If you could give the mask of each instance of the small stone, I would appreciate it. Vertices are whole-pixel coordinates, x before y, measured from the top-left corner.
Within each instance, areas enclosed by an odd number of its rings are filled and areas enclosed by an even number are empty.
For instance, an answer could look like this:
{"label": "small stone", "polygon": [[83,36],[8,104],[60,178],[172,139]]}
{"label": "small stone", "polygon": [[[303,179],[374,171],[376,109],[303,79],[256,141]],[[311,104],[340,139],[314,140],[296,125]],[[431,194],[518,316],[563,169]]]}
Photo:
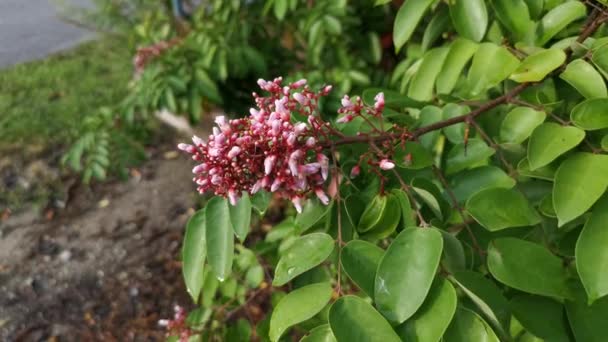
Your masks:
{"label": "small stone", "polygon": [[72,256],[72,255],[71,251],[67,250],[63,250],[59,255],[59,259],[64,262],[66,262],[70,260]]}

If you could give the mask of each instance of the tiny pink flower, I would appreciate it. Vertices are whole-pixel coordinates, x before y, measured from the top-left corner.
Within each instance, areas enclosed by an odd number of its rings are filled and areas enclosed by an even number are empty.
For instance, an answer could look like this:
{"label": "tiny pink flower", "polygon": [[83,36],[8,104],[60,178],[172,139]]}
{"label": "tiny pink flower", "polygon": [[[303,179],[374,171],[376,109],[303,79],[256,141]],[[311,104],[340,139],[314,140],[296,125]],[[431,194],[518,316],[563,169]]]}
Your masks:
{"label": "tiny pink flower", "polygon": [[351,170],[350,174],[350,178],[356,178],[360,173],[361,169],[359,165],[355,165]]}
{"label": "tiny pink flower", "polygon": [[206,143],[199,137],[195,135],[192,138],[192,140],[195,146],[205,146]]}
{"label": "tiny pink flower", "polygon": [[347,123],[352,121],[354,117],[350,114],[347,114],[335,121],[338,123]]}
{"label": "tiny pink flower", "polygon": [[344,95],[344,96],[341,100],[341,104],[343,108],[349,108],[353,107],[353,104],[350,99],[348,95]]}
{"label": "tiny pink flower", "polygon": [[392,161],[387,159],[384,159],[380,161],[379,166],[381,169],[386,170],[390,170],[394,168],[395,166],[395,165]]}
{"label": "tiny pink flower", "polygon": [[204,164],[201,164],[197,165],[193,168],[192,173],[197,174],[202,173],[204,170]]}
{"label": "tiny pink flower", "polygon": [[306,141],[306,145],[309,147],[313,147],[316,143],[316,139],[313,137],[309,137]]}
{"label": "tiny pink flower", "polygon": [[179,149],[185,152],[190,153],[194,153],[196,149],[195,148],[195,147],[189,144],[181,143],[179,144],[178,145],[178,149]]}
{"label": "tiny pink flower", "polygon": [[268,156],[264,161],[265,174],[268,175],[271,173],[273,167],[277,157],[275,156]]}
{"label": "tiny pink flower", "polygon": [[377,94],[374,99],[375,100],[374,107],[376,110],[377,111],[382,111],[384,107],[385,103],[384,93],[382,92],[381,92]]}
{"label": "tiny pink flower", "polygon": [[317,156],[317,163],[318,161],[321,167],[322,176],[323,180],[327,180],[329,169],[329,167],[328,162],[329,162],[328,158],[324,154],[318,153]]}
{"label": "tiny pink flower", "polygon": [[291,88],[296,89],[301,87],[307,84],[307,80],[305,79],[301,79],[291,84]]}
{"label": "tiny pink flower", "polygon": [[298,196],[296,196],[291,199],[291,200],[295,208],[298,213],[302,213],[303,208],[302,207],[302,198]]}
{"label": "tiny pink flower", "polygon": [[228,197],[231,204],[231,205],[235,206],[238,202],[238,196],[236,192],[232,189],[231,188],[228,192]]}
{"label": "tiny pink flower", "polygon": [[316,195],[323,204],[326,205],[329,203],[329,198],[321,188],[318,188],[314,190]]}
{"label": "tiny pink flower", "polygon": [[301,105],[307,105],[309,100],[308,99],[308,98],[301,94],[296,92],[296,93],[293,94],[293,98]]}
{"label": "tiny pink flower", "polygon": [[229,159],[233,159],[234,158],[241,152],[241,148],[237,146],[235,146],[228,152],[227,156]]}

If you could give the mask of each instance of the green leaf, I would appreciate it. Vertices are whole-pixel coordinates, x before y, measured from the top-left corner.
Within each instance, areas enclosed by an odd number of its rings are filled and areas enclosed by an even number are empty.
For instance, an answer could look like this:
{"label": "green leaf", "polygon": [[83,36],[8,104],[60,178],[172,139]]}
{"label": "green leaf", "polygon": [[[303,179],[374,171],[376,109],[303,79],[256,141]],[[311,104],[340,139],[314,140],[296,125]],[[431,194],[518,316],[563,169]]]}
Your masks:
{"label": "green leaf", "polygon": [[441,235],[438,231],[432,229],[412,228],[407,228],[396,237],[387,250],[381,260],[377,270],[374,289],[376,306],[390,321],[401,323],[413,315],[422,304],[430,288],[441,257],[443,242]]}
{"label": "green leaf", "polygon": [[399,167],[416,170],[425,168],[433,165],[433,158],[430,152],[419,143],[411,141],[408,141],[403,144],[399,144],[395,149],[394,160]]}
{"label": "green leaf", "polygon": [[548,341],[565,342],[570,341],[568,329],[564,317],[564,306],[555,300],[549,298],[533,295],[523,294],[519,294],[512,298],[509,304],[514,315],[517,319],[528,331],[537,336]]}
{"label": "green leaf", "polygon": [[330,235],[323,233],[312,233],[298,238],[288,250],[281,257],[276,267],[273,283],[274,286],[282,286],[297,276],[309,270],[323,262],[331,253],[334,248],[334,241]]}
{"label": "green leaf", "polygon": [[554,8],[547,13],[538,24],[536,31],[536,44],[539,46],[543,46],[557,34],[572,22],[585,16],[586,14],[586,9],[585,5],[578,1],[568,1]]}
{"label": "green leaf", "polygon": [[602,98],[608,97],[608,92],[604,80],[599,72],[589,63],[582,59],[576,59],[568,64],[565,70],[560,74],[560,78],[569,83],[573,87],[582,95],[587,99]]}
{"label": "green leaf", "polygon": [[229,206],[230,216],[231,221],[235,234],[240,241],[243,242],[247,236],[250,229],[251,217],[251,213],[252,205],[249,196],[246,192],[242,192],[242,196],[238,201],[236,206]]}
{"label": "green leaf", "polygon": [[473,58],[473,60],[467,76],[467,85],[468,93],[472,96],[477,96],[488,89],[497,85],[511,75],[521,62],[505,48],[492,43],[481,43]]}
{"label": "green leaf", "polygon": [[312,329],[308,335],[300,340],[300,342],[337,342],[330,328],[329,324],[323,324]]}
{"label": "green leaf", "polygon": [[448,152],[446,163],[446,173],[451,174],[477,165],[491,156],[495,153],[495,150],[488,146],[483,140],[477,138],[473,138],[468,141],[465,154],[465,147],[464,143],[457,144]]}
{"label": "green leaf", "polygon": [[517,69],[513,72],[509,78],[514,81],[521,83],[528,82],[537,82],[542,80],[550,73],[561,66],[566,61],[566,55],[564,51],[560,49],[552,48],[550,49],[542,50],[532,54],[524,59]]}
{"label": "green leaf", "polygon": [[360,240],[351,240],[342,250],[342,257],[341,261],[345,272],[354,283],[369,296],[373,298],[374,292],[374,284],[376,271],[379,263],[385,251],[377,246],[368,242]]}
{"label": "green leaf", "polygon": [[573,123],[578,127],[585,130],[596,130],[606,128],[608,128],[608,111],[605,109],[608,108],[608,99],[604,98],[599,99],[590,99],[582,102],[573,108],[570,117]]}
{"label": "green leaf", "polygon": [[592,305],[589,306],[583,298],[580,298],[576,301],[566,301],[566,310],[569,322],[575,337],[576,341],[591,342],[604,342],[606,338],[606,317],[608,317],[608,297],[603,297],[602,299],[598,300]]}
{"label": "green leaf", "polygon": [[296,216],[295,222],[299,227],[301,232],[303,232],[314,226],[314,225],[322,220],[326,215],[328,211],[330,206],[324,205],[319,201],[315,199],[310,199],[306,201],[303,207],[303,211]]}
{"label": "green leaf", "polygon": [[410,202],[409,197],[403,190],[399,189],[394,189],[390,192],[397,197],[401,208],[401,215],[402,219],[400,223],[402,229],[416,225],[416,221],[414,217],[414,211]]}
{"label": "green leaf", "polygon": [[274,2],[274,8],[273,6],[275,16],[279,21],[283,20],[287,12],[288,6],[288,1],[286,0],[273,0]]}
{"label": "green leaf", "polygon": [[[441,109],[435,106],[425,106],[420,112],[420,119],[419,119],[421,127],[427,126],[439,121],[442,119],[442,113]],[[422,146],[428,150],[432,149],[439,136],[440,132],[438,131],[434,131],[424,135],[419,139]]]}
{"label": "green leaf", "polygon": [[443,214],[441,210],[441,206],[438,199],[434,194],[427,190],[422,188],[416,187],[412,187],[417,196],[429,207],[433,213],[438,219],[443,220]]}
{"label": "green leaf", "polygon": [[230,218],[228,203],[226,199],[221,197],[213,197],[207,204],[205,208],[205,226],[210,228],[206,230],[206,240],[208,261],[211,267],[217,276],[218,280],[223,281],[230,275],[231,271],[234,253],[234,234]]}
{"label": "green leaf", "polygon": [[593,52],[592,59],[592,61],[601,72],[606,78],[608,75],[608,45],[604,45],[594,50]]}
{"label": "green leaf", "polygon": [[434,13],[433,17],[427,26],[424,32],[422,39],[421,47],[423,51],[427,51],[434,43],[448,28],[450,20],[448,13],[447,7],[441,7]]}
{"label": "green leaf", "polygon": [[403,95],[396,91],[388,89],[382,88],[366,88],[362,94],[362,98],[365,104],[372,106],[375,102],[374,98],[378,93],[383,92],[385,99],[385,106],[391,108],[416,107],[420,106],[420,103],[409,98]]}
{"label": "green leaf", "polygon": [[401,48],[409,39],[426,11],[433,1],[434,0],[409,0],[400,7],[395,18],[393,30],[393,39],[396,51],[398,53]]}
{"label": "green leaf", "polygon": [[608,262],[608,224],[608,198],[606,197],[597,203],[590,218],[586,223],[577,241],[575,252],[577,270],[586,291],[590,304],[601,297],[608,295]]}
{"label": "green leaf", "polygon": [[396,328],[396,329],[403,341],[433,342],[438,342],[448,327],[456,311],[457,301],[456,291],[450,283],[441,278],[437,278],[434,282],[424,302],[418,311],[402,325]]}
{"label": "green leaf", "polygon": [[507,336],[503,328],[509,327],[511,314],[509,308],[508,302],[494,282],[477,272],[463,270],[458,272],[454,273],[450,280],[454,282],[466,294],[479,310],[484,317],[489,321],[502,336]]}
{"label": "green leaf", "polygon": [[272,313],[269,333],[271,341],[278,341],[281,336],[288,328],[311,318],[322,310],[330,300],[333,291],[330,283],[319,283],[308,285],[295,290],[289,293],[279,301]]}
{"label": "green leaf", "polygon": [[329,323],[332,331],[337,341],[360,342],[378,341],[389,342],[399,342],[401,341],[388,322],[369,304],[362,299],[354,296],[343,296],[336,301],[331,307],[329,313]]}
{"label": "green leaf", "polygon": [[469,40],[459,37],[451,44],[450,49],[440,72],[437,77],[436,86],[437,92],[440,94],[450,94],[454,88],[465,66],[478,49],[479,45]]}
{"label": "green leaf", "polygon": [[556,169],[553,164],[549,164],[545,166],[535,169],[534,171],[530,170],[528,159],[524,158],[518,163],[517,168],[518,173],[522,176],[540,179],[546,180],[553,181],[555,175]]}
{"label": "green leaf", "polygon": [[205,210],[198,210],[189,220],[186,226],[186,230],[182,250],[182,257],[183,265],[182,270],[187,290],[195,303],[198,303],[200,292],[203,285],[204,277],[204,266],[206,254],[206,247],[205,236],[206,232],[205,225]]}
{"label": "green leaf", "polygon": [[498,280],[504,284],[519,290],[529,293],[568,299],[571,295],[567,283],[567,274],[561,260],[544,247],[534,243],[515,238],[500,238],[492,241],[489,246],[487,264],[490,273]]}
{"label": "green leaf", "polygon": [[608,156],[604,155],[598,155],[587,153],[576,153],[563,162],[557,171],[553,188],[553,203],[559,222],[559,227],[583,214],[597,201],[606,190],[608,186]]}
{"label": "green leaf", "polygon": [[450,181],[452,190],[458,202],[464,202],[472,195],[484,189],[491,188],[501,188],[510,189],[516,184],[515,180],[507,175],[502,169],[494,166],[482,166],[473,169],[464,171],[453,176]]}
{"label": "green leaf", "polygon": [[263,190],[261,190],[252,196],[251,201],[252,208],[256,210],[257,211],[259,215],[263,216],[265,213],[270,203],[272,197],[271,193],[267,192]]}
{"label": "green leaf", "polygon": [[357,227],[357,230],[362,233],[366,232],[374,228],[379,224],[381,220],[387,205],[388,200],[388,196],[381,194],[377,194],[372,200],[365,209],[359,220],[359,223]]}
{"label": "green leaf", "polygon": [[393,193],[389,193],[384,196],[387,198],[386,205],[382,213],[379,221],[360,237],[371,240],[382,239],[388,237],[396,230],[401,218],[401,206],[398,198]]}
{"label": "green leaf", "polygon": [[463,307],[459,307],[451,323],[443,337],[443,341],[448,342],[470,342],[474,341],[493,342],[499,342],[499,339],[485,321],[474,312]]}
{"label": "green leaf", "polygon": [[585,132],[578,128],[570,126],[562,126],[555,123],[547,122],[539,126],[533,131],[528,144],[527,156],[529,165],[531,170],[535,170],[548,164],[564,153],[577,146],[585,138]]}
{"label": "green leaf", "polygon": [[485,34],[488,24],[488,15],[484,0],[450,0],[448,3],[453,24],[457,32],[463,37],[477,42],[481,41]]}
{"label": "green leaf", "polygon": [[523,0],[492,0],[491,3],[494,13],[502,25],[514,36],[515,40],[521,40],[526,35],[533,25],[533,23],[530,18],[530,14],[526,2]]}
{"label": "green leaf", "polygon": [[[442,129],[447,139],[451,142],[455,144],[460,143],[464,141],[465,127],[465,123],[460,123],[452,125]],[[452,103],[448,103],[443,109],[442,114],[443,116],[443,120],[445,120],[464,115],[470,113],[470,108],[467,106],[463,106]]]}
{"label": "green leaf", "polygon": [[437,230],[441,233],[443,240],[443,250],[441,262],[441,267],[448,272],[452,273],[466,268],[466,258],[463,246],[459,239],[453,234],[443,230]]}
{"label": "green leaf", "polygon": [[429,101],[433,99],[433,91],[436,79],[440,71],[449,50],[448,48],[436,48],[426,52],[418,69],[411,81],[408,91],[408,97],[418,101]]}
{"label": "green leaf", "polygon": [[495,231],[513,227],[522,227],[535,225],[541,222],[540,217],[521,192],[512,189],[496,188],[489,188],[473,194],[466,204],[466,208],[472,217],[485,228],[491,231]]}
{"label": "green leaf", "polygon": [[541,111],[537,111],[528,107],[516,107],[509,112],[503,121],[500,128],[500,139],[502,142],[519,144],[526,140],[531,135],[535,128],[544,122],[546,118],[546,114]]}

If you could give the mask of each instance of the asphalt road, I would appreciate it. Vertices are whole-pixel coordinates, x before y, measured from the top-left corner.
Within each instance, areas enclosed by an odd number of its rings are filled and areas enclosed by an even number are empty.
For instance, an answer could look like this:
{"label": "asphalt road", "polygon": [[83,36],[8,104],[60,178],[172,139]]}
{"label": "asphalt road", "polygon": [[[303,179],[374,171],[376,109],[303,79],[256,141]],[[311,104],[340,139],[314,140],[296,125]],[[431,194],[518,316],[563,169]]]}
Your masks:
{"label": "asphalt road", "polygon": [[[51,0],[0,0],[0,69],[18,63],[43,58],[49,54],[72,47],[83,41],[94,37],[93,33],[63,22],[58,18],[55,6]],[[91,3],[87,0],[69,0],[72,4],[86,6]]]}

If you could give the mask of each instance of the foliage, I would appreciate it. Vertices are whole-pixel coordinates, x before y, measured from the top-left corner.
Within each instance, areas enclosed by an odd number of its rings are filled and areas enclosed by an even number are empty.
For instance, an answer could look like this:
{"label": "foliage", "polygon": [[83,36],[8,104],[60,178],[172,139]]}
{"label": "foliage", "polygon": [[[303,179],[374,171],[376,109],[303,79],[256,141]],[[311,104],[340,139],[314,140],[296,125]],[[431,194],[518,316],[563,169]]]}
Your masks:
{"label": "foliage", "polygon": [[[608,158],[602,149],[608,127],[604,102],[606,98],[605,28],[608,12],[600,3],[572,1],[487,0],[455,1],[409,0],[400,6],[385,0],[377,0],[380,9],[394,15],[393,41],[400,60],[390,77],[389,89],[371,89],[362,93],[362,99],[343,97],[338,121],[330,115],[301,114],[293,99],[305,107],[308,100],[290,91],[284,92],[292,120],[309,124],[306,134],[313,136],[331,161],[331,177],[324,186],[333,199],[326,207],[317,191],[302,190],[302,197],[316,193],[322,201],[309,199],[298,214],[287,208],[284,218],[269,231],[257,229],[244,234],[241,214],[253,212],[253,228],[264,218],[270,194],[260,191],[231,211],[227,198],[216,197],[188,223],[183,255],[186,284],[194,302],[200,305],[182,325],[171,325],[170,332],[186,337],[199,334],[202,340],[247,340],[254,335],[263,341],[282,341],[303,337],[304,341],[373,341],[377,340],[460,341],[604,341],[605,317],[608,313],[608,279],[605,275],[607,234],[606,227]],[[264,318],[252,317],[251,304],[266,297],[272,307]],[[195,155],[201,164],[210,156],[194,152],[217,147],[208,142],[179,147]],[[279,18],[288,17],[290,1],[274,0],[267,7]],[[243,162],[246,152],[236,151],[227,160]],[[290,161],[307,162],[306,157],[283,157],[295,176]],[[392,50],[381,52],[382,61],[393,59]],[[209,170],[199,165],[194,171],[199,178]],[[269,102],[272,109],[282,113],[281,103]],[[272,86],[262,80],[259,85],[272,93]],[[330,120],[329,125],[315,126],[315,120]],[[260,153],[276,144],[260,145]],[[219,193],[219,181],[210,189]],[[233,249],[235,234],[240,240]],[[252,117],[268,115],[252,112]],[[286,191],[278,185],[279,195]]]}

